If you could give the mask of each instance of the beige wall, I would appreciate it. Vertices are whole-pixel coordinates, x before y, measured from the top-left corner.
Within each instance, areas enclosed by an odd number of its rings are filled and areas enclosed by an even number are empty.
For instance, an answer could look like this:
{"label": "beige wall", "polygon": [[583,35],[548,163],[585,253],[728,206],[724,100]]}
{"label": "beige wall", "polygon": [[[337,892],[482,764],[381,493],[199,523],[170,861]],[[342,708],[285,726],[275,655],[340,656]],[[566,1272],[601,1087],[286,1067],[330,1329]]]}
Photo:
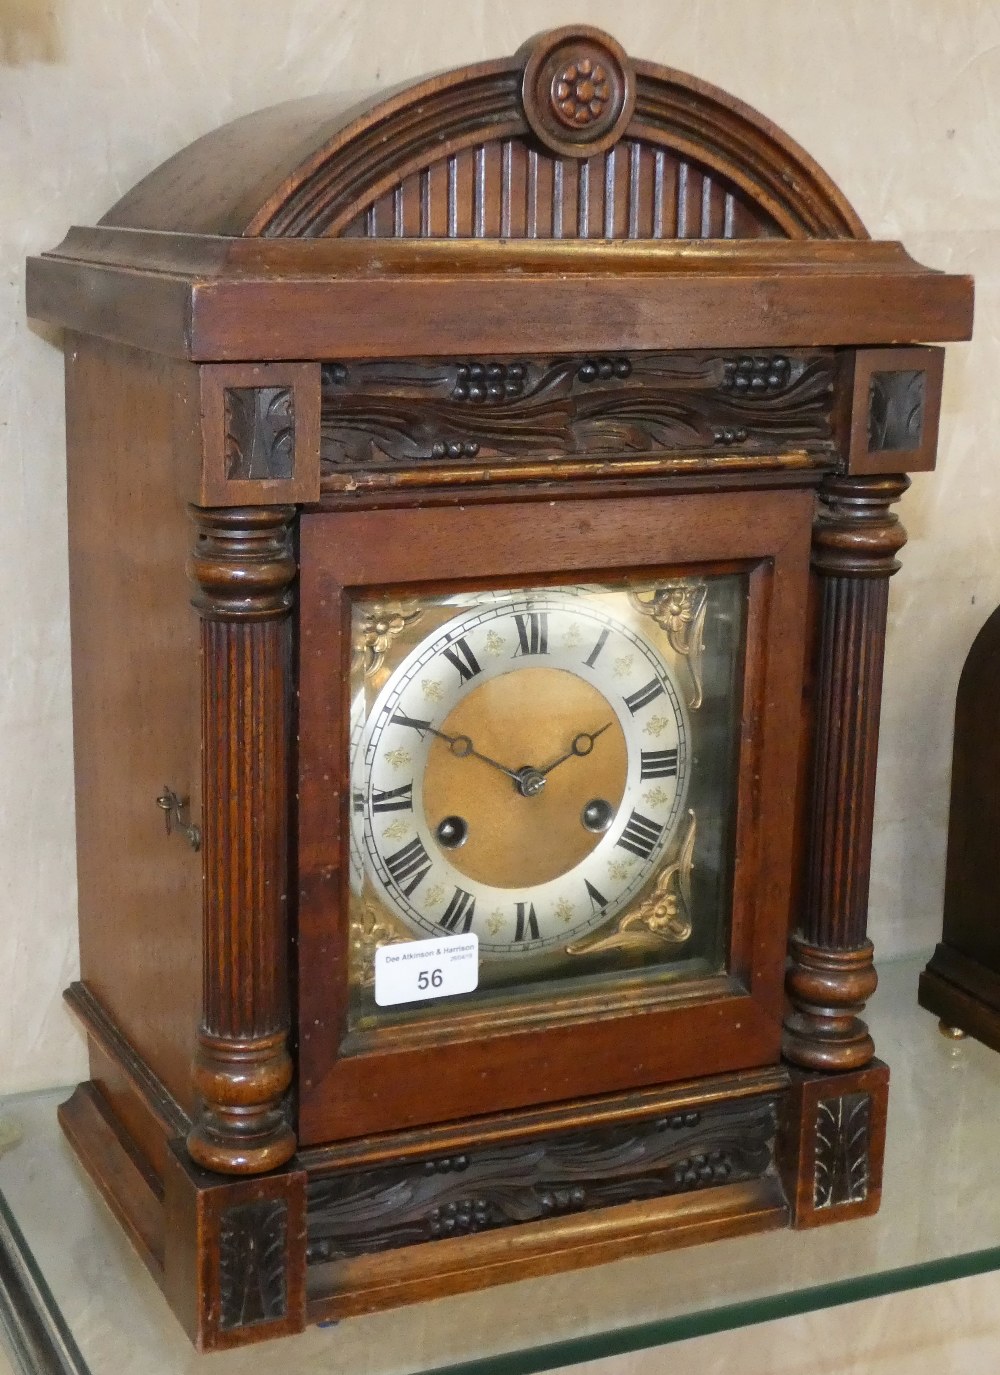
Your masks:
{"label": "beige wall", "polygon": [[[284,0],[0,0],[0,421],[0,560],[5,568],[0,689],[0,1048],[0,1091],[70,1081],[84,1070],[80,1039],[59,1004],[59,989],[73,976],[75,957],[72,789],[60,353],[52,336],[24,321],[23,258],[60,240],[69,224],[93,222],[131,184],[175,150],[222,121],[282,98],[331,88],[349,97],[432,70],[513,51],[532,31],[577,19],[610,28],[631,52],[678,67],[719,84],[763,111],[803,144],[846,192],[875,237],[901,237],[921,261],[977,275],[976,341],[949,350],[939,472],[918,477],[901,510],[911,538],[892,591],[872,896],[872,933],[882,954],[926,947],[939,930],[953,698],[960,666],[975,633],[1000,596],[1000,483],[993,454],[1000,406],[997,285],[1000,251],[1000,3],[995,0],[636,0],[614,6],[587,0]],[[784,1363],[767,1364],[764,1333],[694,1347],[702,1370],[720,1368],[725,1352],[758,1352],[757,1369],[800,1370],[788,1353],[804,1342],[801,1370],[840,1372],[848,1362],[806,1360],[808,1322],[823,1323],[832,1342],[842,1327],[835,1316],[781,1325]],[[880,1372],[924,1369],[876,1339]],[[894,1300],[884,1311],[925,1315],[932,1310],[919,1298]],[[986,1302],[986,1280],[959,1287],[969,1303]]]}

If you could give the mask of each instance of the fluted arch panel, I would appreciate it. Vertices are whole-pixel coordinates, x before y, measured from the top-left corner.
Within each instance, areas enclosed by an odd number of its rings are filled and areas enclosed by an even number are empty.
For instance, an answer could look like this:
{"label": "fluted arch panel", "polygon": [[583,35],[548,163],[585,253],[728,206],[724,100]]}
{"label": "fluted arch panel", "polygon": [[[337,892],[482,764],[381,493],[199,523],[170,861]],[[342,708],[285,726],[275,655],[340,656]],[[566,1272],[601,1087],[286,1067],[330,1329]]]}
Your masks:
{"label": "fluted arch panel", "polygon": [[347,237],[566,239],[663,239],[781,237],[783,233],[774,219],[752,204],[732,182],[713,174],[703,166],[647,142],[625,138],[605,153],[583,160],[553,156],[521,139],[503,139],[466,148],[404,178],[349,221],[340,232]]}
{"label": "fluted arch panel", "polygon": [[101,221],[107,226],[225,236],[568,239],[867,238],[866,231],[843,196],[807,154],[764,117],[717,88],[667,68],[631,60],[607,34],[581,26],[540,35],[514,56],[433,77],[350,113],[339,111],[336,96],[319,96],[257,112],[211,132],[171,158],[125,195]]}
{"label": "fluted arch panel", "polygon": [[636,98],[633,114],[619,141],[593,156],[561,156],[544,147],[527,122],[522,102],[523,54],[507,62],[484,64],[421,83],[366,113],[317,149],[262,207],[245,232],[270,236],[476,237],[618,239],[787,237],[855,238],[868,236],[848,203],[809,156],[759,114],[706,83],[651,64],[634,64]]}

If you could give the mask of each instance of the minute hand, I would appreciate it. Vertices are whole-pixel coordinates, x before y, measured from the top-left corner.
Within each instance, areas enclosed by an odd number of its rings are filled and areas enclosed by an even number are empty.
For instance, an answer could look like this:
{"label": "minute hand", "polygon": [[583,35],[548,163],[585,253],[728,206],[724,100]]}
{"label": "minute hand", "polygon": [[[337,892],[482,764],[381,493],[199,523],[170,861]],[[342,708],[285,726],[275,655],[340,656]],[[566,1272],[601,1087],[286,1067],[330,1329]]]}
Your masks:
{"label": "minute hand", "polygon": [[544,768],[538,771],[542,777],[546,776],[559,765],[572,757],[584,757],[592,751],[594,743],[598,737],[611,727],[612,722],[609,722],[594,733],[581,732],[575,736],[569,750]]}
{"label": "minute hand", "polygon": [[476,750],[470,737],[464,735],[452,736],[427,725],[424,729],[448,743],[451,753],[456,757],[461,758],[472,756],[477,758],[498,770],[516,782],[520,779],[518,773]]}

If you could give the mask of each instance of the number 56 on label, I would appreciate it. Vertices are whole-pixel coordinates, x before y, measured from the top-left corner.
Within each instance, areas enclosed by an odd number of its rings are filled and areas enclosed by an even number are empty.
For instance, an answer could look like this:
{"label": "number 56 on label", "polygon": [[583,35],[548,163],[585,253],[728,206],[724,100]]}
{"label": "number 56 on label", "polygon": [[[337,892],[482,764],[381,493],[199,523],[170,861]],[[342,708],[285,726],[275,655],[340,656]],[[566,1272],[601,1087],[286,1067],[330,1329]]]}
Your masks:
{"label": "number 56 on label", "polygon": [[478,986],[478,939],[474,933],[466,935],[410,942],[378,947],[375,959],[375,1002],[382,1007],[404,1004],[432,998],[452,996],[472,991]]}

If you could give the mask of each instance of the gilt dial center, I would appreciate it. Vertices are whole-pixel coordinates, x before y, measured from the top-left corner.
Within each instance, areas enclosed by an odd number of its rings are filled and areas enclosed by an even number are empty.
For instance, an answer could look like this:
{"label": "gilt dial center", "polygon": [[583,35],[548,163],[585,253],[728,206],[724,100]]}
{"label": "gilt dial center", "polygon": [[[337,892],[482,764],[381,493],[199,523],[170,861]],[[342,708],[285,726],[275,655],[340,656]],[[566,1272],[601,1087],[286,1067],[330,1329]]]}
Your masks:
{"label": "gilt dial center", "polygon": [[[517,665],[469,690],[436,728],[441,732],[429,745],[422,783],[422,803],[430,829],[448,853],[448,861],[457,872],[478,883],[519,891],[557,878],[579,865],[599,843],[603,833],[580,825],[581,810],[594,798],[606,799],[615,812],[625,792],[628,772],[628,746],[618,716],[598,687],[566,669]],[[440,827],[459,817],[466,825],[466,839],[451,848],[441,838]],[[474,753],[460,753],[443,737],[473,741]]]}

